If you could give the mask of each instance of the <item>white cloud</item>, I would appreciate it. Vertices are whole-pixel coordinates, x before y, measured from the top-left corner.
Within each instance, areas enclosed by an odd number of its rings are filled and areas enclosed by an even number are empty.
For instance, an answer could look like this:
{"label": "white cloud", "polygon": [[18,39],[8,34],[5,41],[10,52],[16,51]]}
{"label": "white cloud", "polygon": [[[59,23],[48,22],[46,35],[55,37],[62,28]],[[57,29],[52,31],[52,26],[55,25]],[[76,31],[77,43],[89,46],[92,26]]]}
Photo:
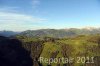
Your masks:
{"label": "white cloud", "polygon": [[10,6],[4,6],[0,8],[0,12],[18,12],[19,8],[20,7],[16,7],[12,6],[14,7]]}
{"label": "white cloud", "polygon": [[7,30],[20,31],[31,29],[35,29],[33,28],[37,29],[35,28],[41,28],[36,25],[33,24],[36,23],[44,22],[46,19],[36,18],[32,16],[20,14],[15,13],[1,12],[0,13],[0,30]]}
{"label": "white cloud", "polygon": [[20,22],[33,22],[31,23],[36,22],[41,22],[45,20],[46,19],[36,18],[32,16],[25,15],[13,13],[1,12],[0,13],[0,23],[1,21],[5,22],[9,21],[10,23],[12,21],[17,22],[15,21]]}
{"label": "white cloud", "polygon": [[32,0],[33,9],[34,8],[36,8],[39,4],[40,6],[40,0]]}

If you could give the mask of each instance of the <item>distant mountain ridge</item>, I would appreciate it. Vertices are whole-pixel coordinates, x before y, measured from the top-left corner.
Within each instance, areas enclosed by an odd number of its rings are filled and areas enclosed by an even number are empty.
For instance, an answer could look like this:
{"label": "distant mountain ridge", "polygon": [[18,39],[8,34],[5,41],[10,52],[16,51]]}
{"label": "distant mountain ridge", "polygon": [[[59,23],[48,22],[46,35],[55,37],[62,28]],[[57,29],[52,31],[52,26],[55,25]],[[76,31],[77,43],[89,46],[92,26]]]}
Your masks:
{"label": "distant mountain ridge", "polygon": [[3,30],[5,31],[0,31],[0,36],[2,36],[9,37],[20,33],[18,32],[11,31],[7,31]]}
{"label": "distant mountain ridge", "polygon": [[71,36],[75,35],[75,33],[73,32],[66,32],[65,30],[61,30],[51,29],[43,29],[39,30],[31,30],[25,31],[19,34],[21,35],[31,37],[51,37],[62,38],[66,36],[66,35]]}
{"label": "distant mountain ridge", "polygon": [[100,28],[88,27],[84,27],[86,28],[76,28],[62,29],[46,29],[32,30],[28,30],[21,32],[7,31],[0,31],[0,36],[6,36],[7,37],[19,35],[21,36],[22,34],[22,36],[33,37],[51,37],[60,38],[73,37],[79,35],[87,35],[96,34],[100,34]]}
{"label": "distant mountain ridge", "polygon": [[54,29],[47,29],[33,30],[28,30],[23,32],[18,35],[21,35],[31,37],[49,37],[62,38],[71,37],[79,35],[87,35],[96,34],[100,34],[100,28],[85,28],[81,29],[75,28],[72,28],[68,29],[58,29],[60,30]]}

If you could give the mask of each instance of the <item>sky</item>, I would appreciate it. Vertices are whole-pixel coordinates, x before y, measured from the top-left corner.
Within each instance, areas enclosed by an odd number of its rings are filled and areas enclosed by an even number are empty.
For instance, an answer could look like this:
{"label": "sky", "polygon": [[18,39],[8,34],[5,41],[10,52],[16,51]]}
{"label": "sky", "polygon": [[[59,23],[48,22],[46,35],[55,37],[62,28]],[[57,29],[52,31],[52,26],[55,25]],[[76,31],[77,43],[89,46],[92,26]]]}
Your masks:
{"label": "sky", "polygon": [[55,29],[72,28],[77,28],[88,27],[86,26],[91,27],[100,27],[100,0],[0,0],[0,30],[4,30],[19,31],[29,30],[46,29]]}

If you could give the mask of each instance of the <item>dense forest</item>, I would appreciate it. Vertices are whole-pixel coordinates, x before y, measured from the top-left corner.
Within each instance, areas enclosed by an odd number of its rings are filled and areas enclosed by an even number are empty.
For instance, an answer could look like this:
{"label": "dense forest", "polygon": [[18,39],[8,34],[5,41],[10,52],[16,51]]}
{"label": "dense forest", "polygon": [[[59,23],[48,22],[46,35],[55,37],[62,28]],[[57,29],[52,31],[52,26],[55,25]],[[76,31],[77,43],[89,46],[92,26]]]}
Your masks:
{"label": "dense forest", "polygon": [[[63,32],[61,29],[58,33],[58,30],[54,31],[56,30],[39,30],[39,32],[37,31],[26,31],[19,34],[13,36],[7,37],[0,36],[0,66],[100,66],[100,34],[98,34],[98,32],[94,34],[95,33],[87,34],[78,34],[74,33],[71,31],[72,33],[68,32],[70,33]],[[64,62],[54,63],[50,63],[40,62],[40,59],[41,57],[49,59],[50,58],[68,58],[68,59],[72,57],[73,58],[74,58],[73,62],[63,63]],[[65,35],[69,35],[72,37],[67,36]],[[33,34],[35,35],[37,36],[33,36]],[[72,36],[73,35],[75,36]]]}

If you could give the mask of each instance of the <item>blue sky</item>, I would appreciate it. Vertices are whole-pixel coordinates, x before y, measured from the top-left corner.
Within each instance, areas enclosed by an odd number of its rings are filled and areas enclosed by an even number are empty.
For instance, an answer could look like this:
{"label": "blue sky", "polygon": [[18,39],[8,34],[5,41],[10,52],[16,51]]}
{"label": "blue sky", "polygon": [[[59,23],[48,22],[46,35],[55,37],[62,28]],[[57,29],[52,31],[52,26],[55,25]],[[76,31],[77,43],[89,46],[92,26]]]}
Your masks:
{"label": "blue sky", "polygon": [[100,0],[0,0],[0,30],[8,30],[17,31],[32,30],[41,29],[52,28],[56,29],[69,28],[80,28],[88,26],[91,27],[100,27]]}

